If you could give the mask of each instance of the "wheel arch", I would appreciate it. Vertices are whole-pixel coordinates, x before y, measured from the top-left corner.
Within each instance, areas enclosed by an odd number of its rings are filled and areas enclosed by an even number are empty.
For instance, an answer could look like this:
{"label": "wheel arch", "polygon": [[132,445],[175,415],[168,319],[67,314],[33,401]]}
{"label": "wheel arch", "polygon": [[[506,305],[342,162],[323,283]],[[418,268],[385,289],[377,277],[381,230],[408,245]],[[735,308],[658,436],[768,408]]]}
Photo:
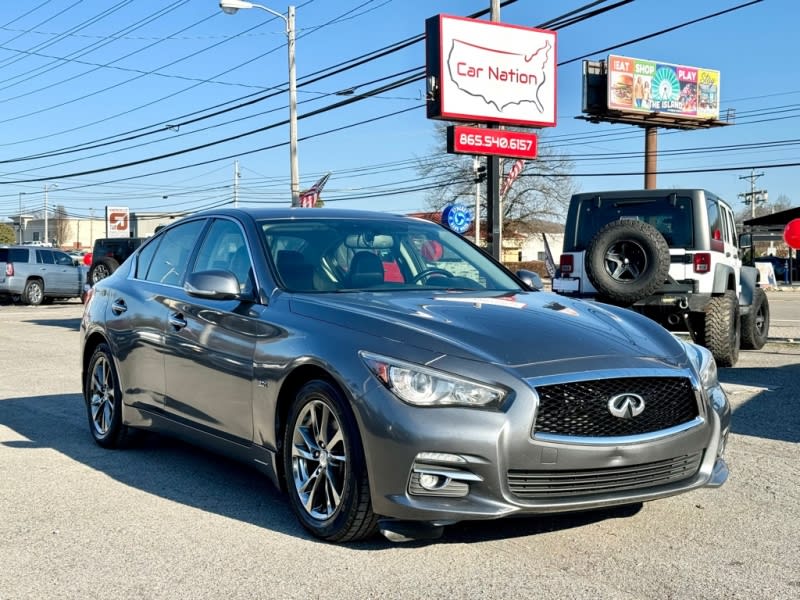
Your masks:
{"label": "wheel arch", "polygon": [[759,273],[757,268],[753,267],[743,266],[740,271],[740,282],[741,288],[740,305],[752,306],[754,300],[755,290],[758,286],[758,277]]}
{"label": "wheel arch", "polygon": [[736,292],[736,282],[734,269],[729,265],[718,264],[715,269],[712,293],[719,296],[729,290]]}
{"label": "wheel arch", "polygon": [[359,420],[353,407],[353,400],[346,386],[330,371],[315,363],[305,363],[294,368],[284,379],[277,397],[274,416],[274,433],[278,448],[276,460],[276,473],[280,489],[285,492],[285,482],[282,455],[285,450],[283,442],[283,431],[286,425],[291,404],[297,393],[305,383],[314,380],[322,380],[335,387],[347,401],[347,405],[352,414],[353,418],[359,429],[358,433],[363,448],[363,437]]}
{"label": "wheel arch", "polygon": [[81,392],[85,391],[87,369],[90,361],[95,351],[100,344],[104,343],[109,344],[108,340],[100,332],[94,332],[87,337],[83,347],[83,353],[81,359]]}

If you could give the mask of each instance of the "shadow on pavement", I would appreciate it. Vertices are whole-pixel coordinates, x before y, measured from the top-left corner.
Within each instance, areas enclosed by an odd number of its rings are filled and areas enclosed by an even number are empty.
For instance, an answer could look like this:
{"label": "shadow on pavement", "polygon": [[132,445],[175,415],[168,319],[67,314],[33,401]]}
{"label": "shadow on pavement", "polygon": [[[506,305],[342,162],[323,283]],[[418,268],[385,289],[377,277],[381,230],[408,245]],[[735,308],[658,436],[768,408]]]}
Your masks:
{"label": "shadow on pavement", "polygon": [[[144,435],[134,447],[123,450],[106,450],[96,445],[90,435],[82,395],[69,394],[0,400],[0,423],[27,439],[0,443],[4,447],[21,451],[42,448],[53,449],[78,462],[105,474],[123,484],[172,501],[267,529],[317,542],[297,521],[285,497],[267,478],[246,465],[169,438],[153,434]],[[433,543],[469,543],[526,536],[578,527],[612,518],[631,516],[640,510],[641,505],[565,515],[549,515],[482,522],[466,522],[446,527],[442,539],[431,542],[411,542],[411,546]],[[377,550],[395,546],[378,534],[369,540],[347,545],[354,550]]]}
{"label": "shadow on pavement", "polygon": [[724,384],[735,384],[765,388],[744,404],[735,409],[732,416],[732,429],[734,433],[787,442],[800,443],[800,403],[795,395],[789,396],[792,401],[786,402],[787,394],[783,394],[781,399],[775,392],[776,389],[796,390],[800,381],[800,364],[793,364],[778,367],[762,368],[732,368],[719,370],[719,379]]}

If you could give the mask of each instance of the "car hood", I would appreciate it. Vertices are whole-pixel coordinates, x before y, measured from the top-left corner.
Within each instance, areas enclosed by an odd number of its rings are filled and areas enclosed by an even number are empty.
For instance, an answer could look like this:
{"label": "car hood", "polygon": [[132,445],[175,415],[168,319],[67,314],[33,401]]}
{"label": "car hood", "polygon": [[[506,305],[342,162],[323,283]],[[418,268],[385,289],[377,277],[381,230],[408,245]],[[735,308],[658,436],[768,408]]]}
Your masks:
{"label": "car hood", "polygon": [[296,296],[290,301],[292,312],[372,335],[395,340],[445,354],[510,366],[529,365],[542,362],[604,356],[651,358],[673,362],[685,354],[681,343],[658,324],[626,309],[572,299],[544,292],[492,293],[433,293],[429,292],[379,293],[363,293]]}

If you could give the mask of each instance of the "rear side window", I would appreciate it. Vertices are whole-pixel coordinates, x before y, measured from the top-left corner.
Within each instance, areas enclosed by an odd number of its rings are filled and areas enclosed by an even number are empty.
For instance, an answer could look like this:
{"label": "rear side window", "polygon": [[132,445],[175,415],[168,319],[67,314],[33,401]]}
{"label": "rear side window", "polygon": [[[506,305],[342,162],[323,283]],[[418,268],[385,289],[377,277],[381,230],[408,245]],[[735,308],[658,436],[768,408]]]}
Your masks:
{"label": "rear side window", "polygon": [[29,249],[12,248],[10,249],[0,249],[0,261],[5,262],[27,263],[29,260]]}
{"label": "rear side window", "polygon": [[145,279],[149,281],[161,283],[167,285],[179,286],[183,280],[191,253],[206,222],[205,220],[195,220],[177,226],[166,232],[153,257]]}
{"label": "rear side window", "polygon": [[46,250],[36,250],[37,263],[44,264],[55,264],[53,255],[52,251]]}

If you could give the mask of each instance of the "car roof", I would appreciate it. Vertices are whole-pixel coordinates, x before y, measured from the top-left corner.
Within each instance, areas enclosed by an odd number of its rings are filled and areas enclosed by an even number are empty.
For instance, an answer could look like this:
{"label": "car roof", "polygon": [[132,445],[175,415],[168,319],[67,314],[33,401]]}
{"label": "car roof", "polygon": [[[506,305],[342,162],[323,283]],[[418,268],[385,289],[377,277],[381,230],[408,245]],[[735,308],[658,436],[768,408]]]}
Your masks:
{"label": "car roof", "polygon": [[351,219],[375,219],[398,220],[420,220],[408,216],[375,211],[351,209],[327,208],[311,209],[295,207],[241,207],[233,208],[214,209],[193,214],[192,216],[223,215],[236,216],[247,215],[256,220],[273,218],[282,219],[340,219],[344,218]]}

